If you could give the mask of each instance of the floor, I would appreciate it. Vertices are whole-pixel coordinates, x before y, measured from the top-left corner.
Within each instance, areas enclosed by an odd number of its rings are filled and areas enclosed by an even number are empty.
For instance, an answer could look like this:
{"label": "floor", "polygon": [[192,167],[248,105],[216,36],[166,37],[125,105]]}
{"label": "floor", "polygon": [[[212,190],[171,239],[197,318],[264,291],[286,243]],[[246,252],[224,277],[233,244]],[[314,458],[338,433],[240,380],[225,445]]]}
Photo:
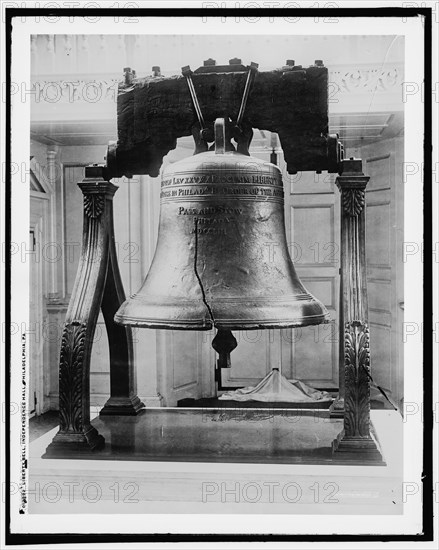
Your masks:
{"label": "floor", "polygon": [[29,421],[29,442],[32,442],[46,433],[55,427],[59,425],[59,415],[58,411],[49,411],[41,415],[32,417]]}

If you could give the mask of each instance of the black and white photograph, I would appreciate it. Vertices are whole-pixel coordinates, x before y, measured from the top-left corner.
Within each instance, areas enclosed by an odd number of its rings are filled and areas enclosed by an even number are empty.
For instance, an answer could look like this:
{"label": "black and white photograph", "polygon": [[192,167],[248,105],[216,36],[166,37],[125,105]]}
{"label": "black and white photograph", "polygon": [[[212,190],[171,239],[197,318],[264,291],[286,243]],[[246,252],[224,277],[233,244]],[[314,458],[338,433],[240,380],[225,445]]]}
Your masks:
{"label": "black and white photograph", "polygon": [[437,268],[437,103],[437,16],[431,3],[363,2],[187,2],[46,2],[12,2],[3,12],[3,109],[7,118],[2,163],[4,286],[2,424],[5,446],[2,480],[2,503],[6,544],[74,548],[97,543],[118,549],[140,541],[143,547],[227,547],[231,544],[292,548],[302,540],[321,548],[356,548],[362,540],[382,549],[385,541],[399,540],[397,548],[435,548],[433,515],[438,518],[437,443],[438,402],[436,318],[431,271]]}

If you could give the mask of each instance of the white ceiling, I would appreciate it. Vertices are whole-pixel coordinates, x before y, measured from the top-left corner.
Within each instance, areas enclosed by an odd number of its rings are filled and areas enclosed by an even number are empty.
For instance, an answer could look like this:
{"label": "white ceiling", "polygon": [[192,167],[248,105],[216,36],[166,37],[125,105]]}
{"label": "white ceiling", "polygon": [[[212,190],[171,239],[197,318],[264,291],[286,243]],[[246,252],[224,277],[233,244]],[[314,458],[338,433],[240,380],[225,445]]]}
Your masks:
{"label": "white ceiling", "polygon": [[[150,75],[151,65],[161,65],[163,74],[179,74],[181,66],[190,64],[193,69],[202,64],[203,59],[214,56],[218,63],[227,63],[231,57],[241,57],[245,65],[252,59],[260,64],[260,70],[270,70],[285,63],[286,59],[295,59],[297,64],[308,65],[319,57],[328,66],[331,84],[329,107],[329,133],[338,133],[345,146],[352,147],[399,135],[403,127],[403,109],[399,80],[393,81],[393,69],[404,63],[404,38],[391,35],[358,35],[326,36],[322,31],[322,35],[217,35],[156,35],[33,35],[32,40],[32,80],[44,85],[52,85],[54,92],[58,81],[72,84],[76,81],[103,80],[105,92],[99,102],[83,101],[84,90],[79,86],[74,102],[64,94],[58,102],[45,98],[45,93],[31,108],[31,137],[39,142],[62,146],[106,145],[108,141],[117,139],[116,97],[117,93],[117,80],[114,87],[110,75],[119,79],[124,65],[137,69],[138,76]],[[257,131],[252,147],[270,148],[270,132],[264,137]],[[388,68],[390,75],[377,83],[373,77]],[[403,68],[396,68],[398,77],[403,79]],[[193,143],[189,137],[186,147],[191,148]]]}

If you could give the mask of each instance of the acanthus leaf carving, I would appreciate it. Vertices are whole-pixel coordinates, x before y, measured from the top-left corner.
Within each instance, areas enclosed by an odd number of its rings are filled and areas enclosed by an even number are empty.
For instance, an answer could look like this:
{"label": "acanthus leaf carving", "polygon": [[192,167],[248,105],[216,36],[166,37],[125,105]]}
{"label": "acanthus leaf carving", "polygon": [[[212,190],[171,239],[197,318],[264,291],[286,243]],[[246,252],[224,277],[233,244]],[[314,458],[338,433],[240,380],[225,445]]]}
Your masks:
{"label": "acanthus leaf carving", "polygon": [[351,216],[358,216],[364,208],[365,204],[365,191],[361,189],[357,189],[347,188],[348,189],[343,189],[341,198],[344,211]]}
{"label": "acanthus leaf carving", "polygon": [[86,337],[86,323],[73,322],[65,325],[62,336],[59,373],[59,397],[60,419],[60,431],[67,431],[80,432],[82,425],[82,404],[83,399],[82,390],[82,382],[84,366],[84,360]]}
{"label": "acanthus leaf carving", "polygon": [[370,340],[368,324],[360,321],[353,321],[345,324],[345,331],[344,348],[346,393],[345,398],[345,431],[347,436],[362,437],[370,437],[369,419],[370,411],[370,391],[369,387],[370,371],[370,353],[369,342]]}
{"label": "acanthus leaf carving", "polygon": [[104,209],[105,201],[105,197],[103,194],[89,193],[84,195],[84,210],[87,216],[94,219],[100,217]]}

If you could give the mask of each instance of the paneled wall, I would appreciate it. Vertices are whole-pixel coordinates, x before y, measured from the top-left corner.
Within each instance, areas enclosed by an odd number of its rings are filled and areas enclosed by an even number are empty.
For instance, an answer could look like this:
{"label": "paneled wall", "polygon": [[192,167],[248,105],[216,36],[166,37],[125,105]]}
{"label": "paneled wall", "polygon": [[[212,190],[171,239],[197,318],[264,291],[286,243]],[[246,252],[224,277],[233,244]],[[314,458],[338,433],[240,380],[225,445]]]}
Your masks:
{"label": "paneled wall", "polygon": [[338,190],[335,188],[333,175],[309,173],[303,173],[293,177],[285,174],[286,183],[286,206],[287,224],[292,246],[292,257],[298,274],[307,289],[326,306],[331,317],[330,324],[298,329],[292,344],[283,340],[284,354],[291,357],[291,377],[302,379],[315,387],[328,388],[338,387],[338,317],[339,275],[338,271],[340,242]]}
{"label": "paneled wall", "polygon": [[363,147],[361,152],[363,156],[367,173],[371,177],[367,192],[367,208],[366,229],[368,264],[367,278],[369,291],[369,315],[372,341],[376,343],[372,353],[372,373],[377,382],[385,388],[391,390],[394,401],[399,404],[403,396],[403,349],[404,294],[403,233],[403,206],[404,202],[402,138],[384,141],[379,145]]}
{"label": "paneled wall", "polygon": [[369,320],[371,336],[371,370],[374,381],[389,393],[390,398],[399,407],[403,397],[403,333],[404,311],[404,264],[403,260],[404,222],[404,200],[403,169],[404,149],[403,136],[364,146],[351,152],[362,159],[365,173],[371,177],[366,190],[366,235],[367,275],[369,306]]}

